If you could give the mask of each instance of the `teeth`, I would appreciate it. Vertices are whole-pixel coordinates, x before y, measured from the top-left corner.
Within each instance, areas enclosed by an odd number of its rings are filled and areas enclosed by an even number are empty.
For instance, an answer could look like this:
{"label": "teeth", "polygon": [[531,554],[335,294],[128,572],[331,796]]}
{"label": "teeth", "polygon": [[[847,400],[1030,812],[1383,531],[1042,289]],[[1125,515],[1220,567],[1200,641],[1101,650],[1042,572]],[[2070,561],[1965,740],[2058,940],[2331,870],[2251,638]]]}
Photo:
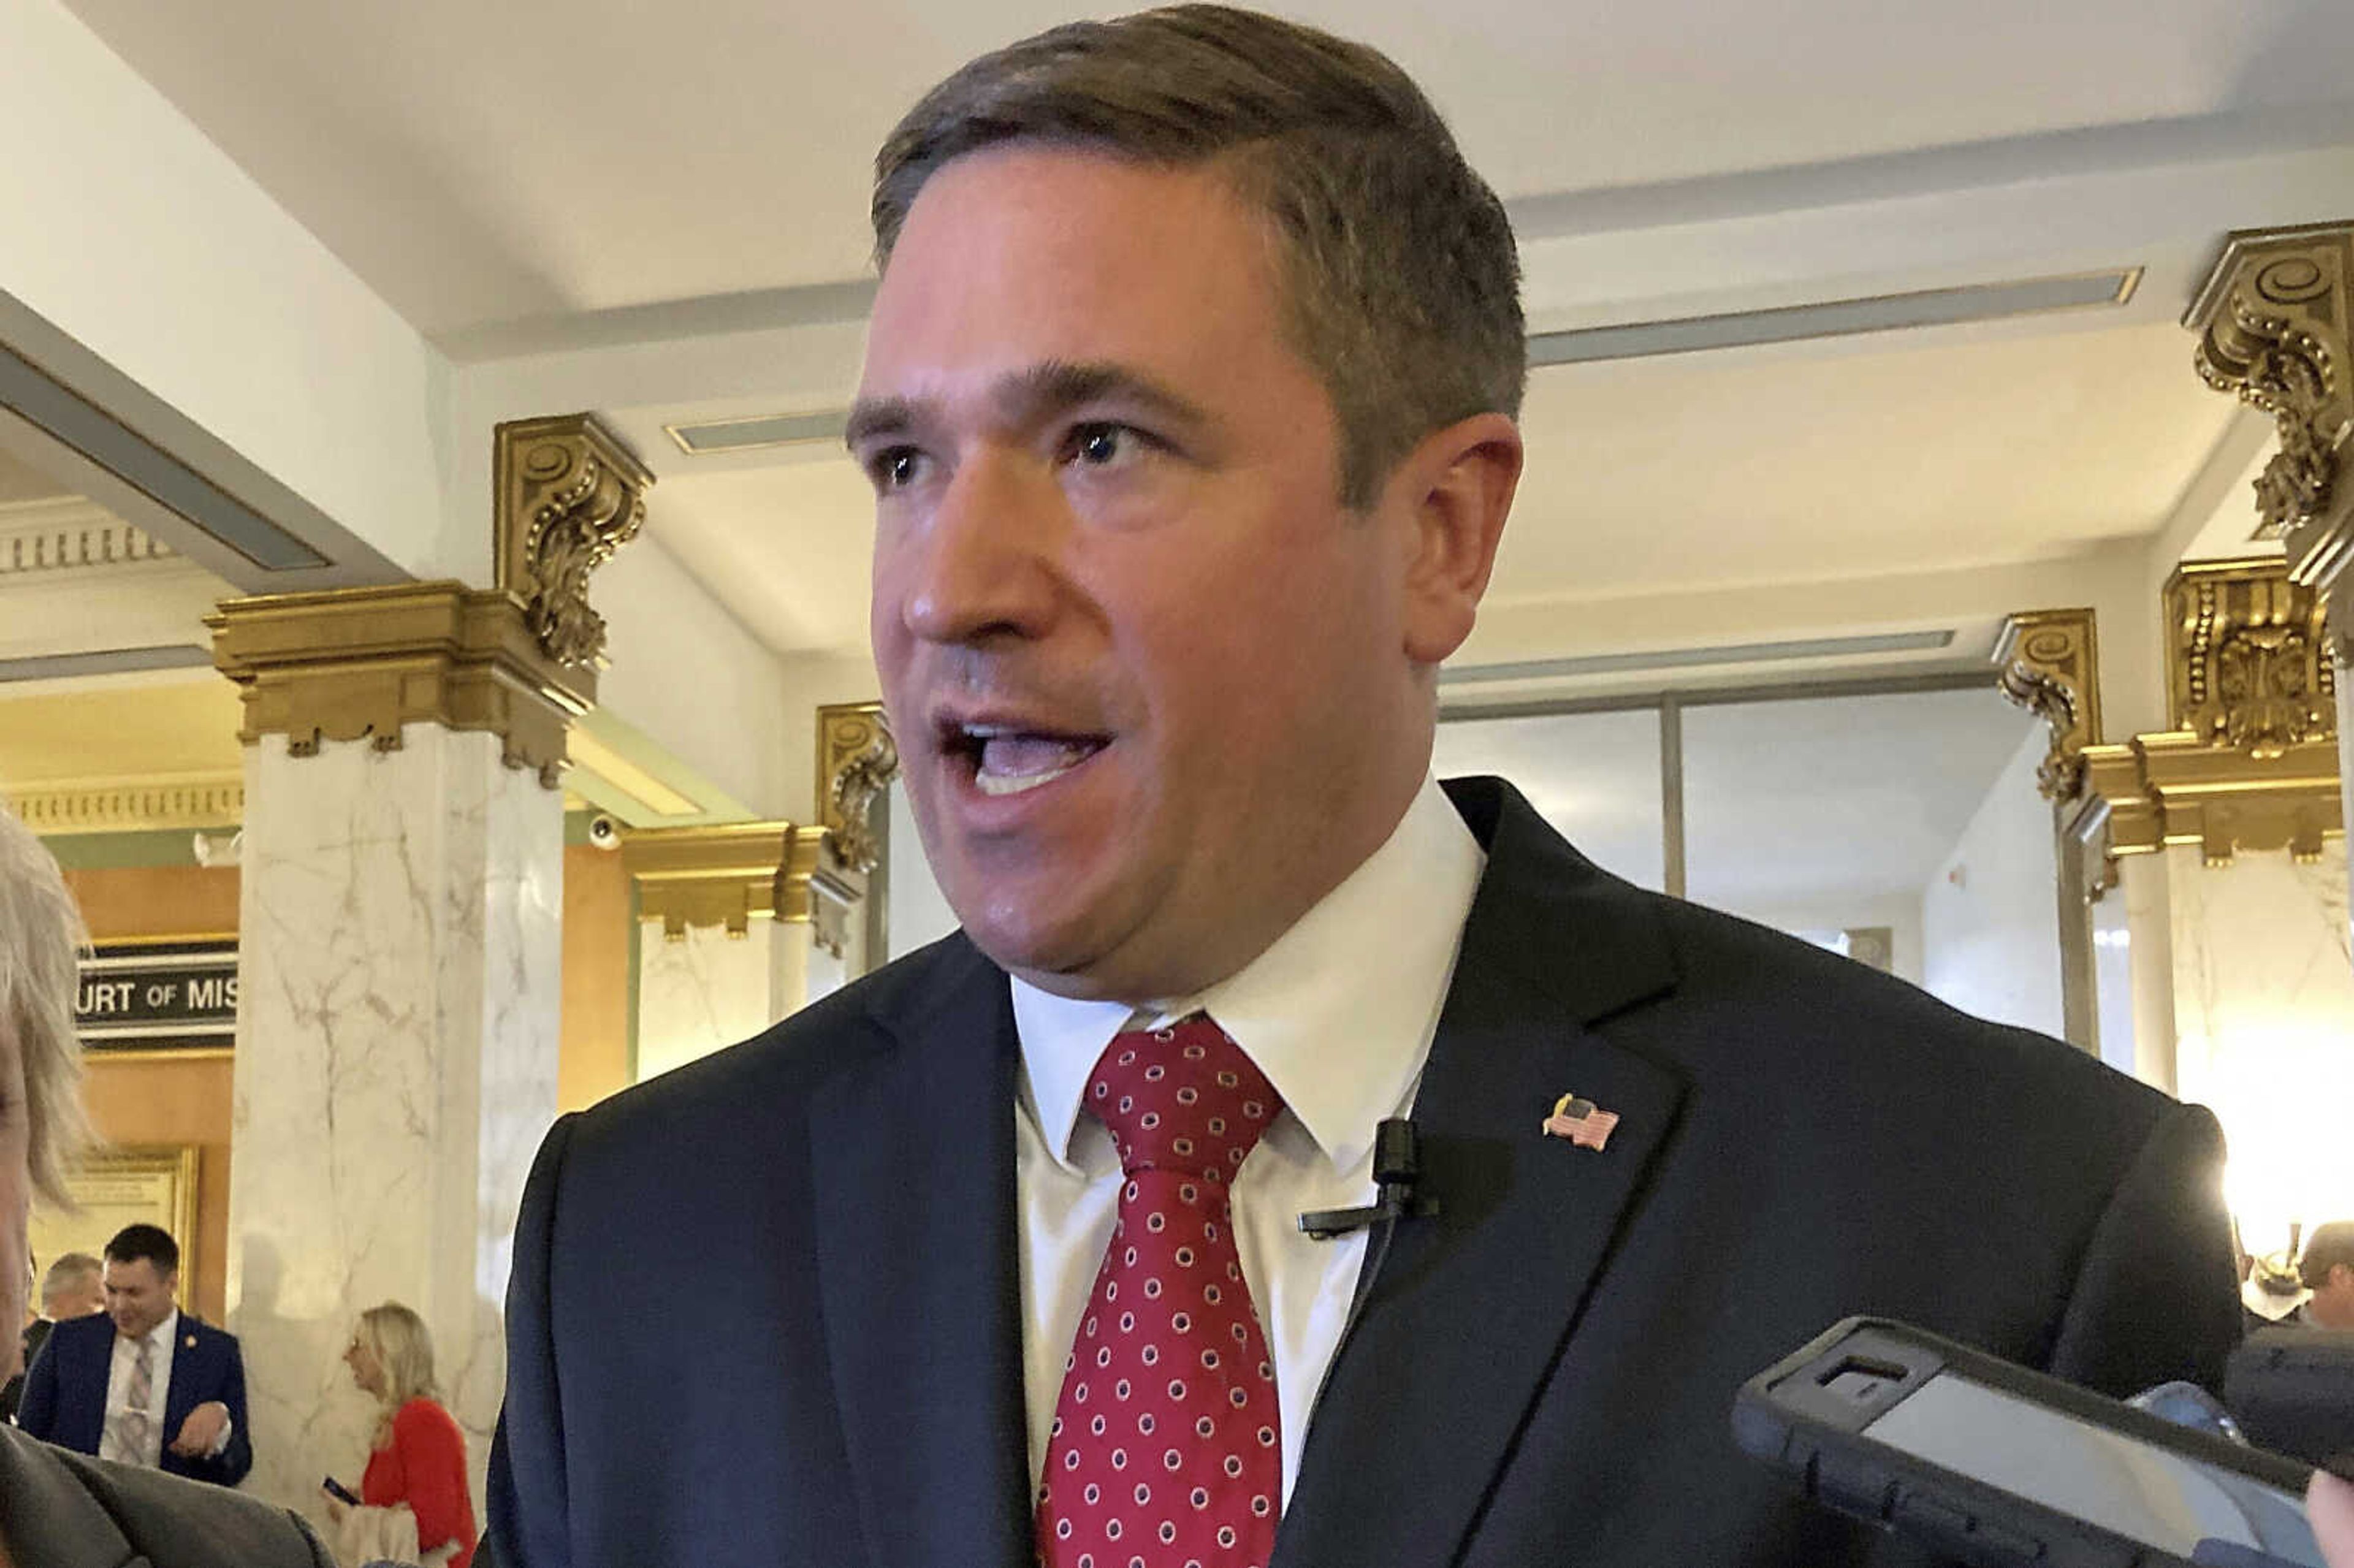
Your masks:
{"label": "teeth", "polygon": [[1014,732],[974,728],[967,733],[981,743],[974,782],[982,793],[996,797],[1031,790],[1050,782],[1085,760],[1097,749],[1096,744]]}
{"label": "teeth", "polygon": [[1067,767],[1044,773],[1023,776],[1002,776],[983,772],[976,774],[975,782],[981,793],[993,797],[1016,794],[1034,789],[1051,781],[1069,770]]}

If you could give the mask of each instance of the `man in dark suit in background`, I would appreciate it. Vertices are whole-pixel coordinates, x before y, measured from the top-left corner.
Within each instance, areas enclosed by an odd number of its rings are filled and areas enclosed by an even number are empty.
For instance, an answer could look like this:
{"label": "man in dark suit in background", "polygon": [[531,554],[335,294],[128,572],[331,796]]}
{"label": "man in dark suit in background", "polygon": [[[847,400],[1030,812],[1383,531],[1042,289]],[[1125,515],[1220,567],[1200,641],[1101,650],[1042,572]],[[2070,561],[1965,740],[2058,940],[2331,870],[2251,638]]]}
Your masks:
{"label": "man in dark suit in background", "polygon": [[[1469,635],[1519,474],[1524,351],[1513,241],[1501,207],[1410,79],[1373,51],[1260,16],[1194,6],[1046,33],[966,68],[911,111],[879,155],[874,215],[884,271],[849,440],[878,494],[872,630],[923,848],[964,929],[769,1032],[558,1124],[536,1163],[516,1235],[507,1400],[491,1469],[491,1542],[506,1568],[981,1563],[1768,1566],[1914,1561],[1908,1548],[1801,1503],[1727,1436],[1737,1383],[1847,1312],[1892,1313],[2116,1393],[2178,1375],[2213,1382],[2237,1330],[2214,1121],[2051,1041],[1963,1017],[1907,986],[1743,922],[1638,890],[1587,863],[1499,780],[1429,781],[1437,668]],[[1370,1201],[1375,1123],[1411,1116],[1436,1209],[1312,1240],[1294,1214]],[[700,1281],[695,1350],[665,1333],[680,1280]]]}
{"label": "man in dark suit in background", "polygon": [[176,1303],[179,1250],[172,1237],[159,1227],[143,1224],[124,1227],[106,1245],[103,1280],[108,1314],[58,1324],[28,1372],[18,1424],[32,1436],[80,1452],[228,1486],[237,1485],[252,1467],[241,1355],[235,1337],[181,1312]]}

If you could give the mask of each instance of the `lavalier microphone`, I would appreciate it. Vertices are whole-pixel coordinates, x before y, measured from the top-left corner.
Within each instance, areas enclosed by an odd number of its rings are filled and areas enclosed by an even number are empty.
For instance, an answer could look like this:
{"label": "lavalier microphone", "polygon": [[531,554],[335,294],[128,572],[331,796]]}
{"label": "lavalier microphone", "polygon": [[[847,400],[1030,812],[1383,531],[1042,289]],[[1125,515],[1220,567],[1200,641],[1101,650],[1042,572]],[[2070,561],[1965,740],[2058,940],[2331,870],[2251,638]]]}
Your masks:
{"label": "lavalier microphone", "polygon": [[1300,1230],[1314,1239],[1324,1240],[1345,1234],[1380,1222],[1437,1214],[1439,1205],[1435,1198],[1415,1195],[1420,1175],[1417,1136],[1414,1124],[1405,1118],[1385,1118],[1377,1125],[1373,1149],[1373,1171],[1378,1200],[1369,1206],[1303,1213],[1297,1218]]}

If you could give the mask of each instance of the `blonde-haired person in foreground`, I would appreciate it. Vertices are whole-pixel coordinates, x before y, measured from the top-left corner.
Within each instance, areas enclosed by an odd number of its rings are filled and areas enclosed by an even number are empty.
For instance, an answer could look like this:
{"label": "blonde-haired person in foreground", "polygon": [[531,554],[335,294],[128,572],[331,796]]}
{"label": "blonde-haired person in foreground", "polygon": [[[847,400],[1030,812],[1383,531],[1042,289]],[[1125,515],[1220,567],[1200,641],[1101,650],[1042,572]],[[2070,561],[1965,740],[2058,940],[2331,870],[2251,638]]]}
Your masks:
{"label": "blonde-haired person in foreground", "polygon": [[[382,1414],[355,1506],[329,1492],[329,1511],[336,1525],[340,1555],[349,1562],[375,1555],[406,1558],[413,1545],[417,1561],[429,1565],[470,1568],[477,1532],[467,1482],[464,1436],[439,1398],[430,1336],[419,1314],[400,1303],[387,1302],[362,1312],[343,1357],[357,1386],[378,1400]],[[398,1540],[413,1527],[413,1543]],[[389,1542],[381,1533],[388,1528],[398,1532]]]}
{"label": "blonde-haired person in foreground", "polygon": [[[0,1568],[115,1568],[132,1559],[159,1568],[330,1568],[330,1559],[299,1518],[228,1491],[52,1447],[10,1426],[0,1426]],[[64,1203],[66,1172],[89,1137],[78,1098],[80,1055],[72,1021],[81,928],[78,909],[51,855],[11,812],[0,806],[0,1258],[25,1259],[32,1195]],[[0,1323],[22,1321],[29,1281],[18,1268],[0,1266]],[[16,1359],[13,1335],[0,1355]]]}

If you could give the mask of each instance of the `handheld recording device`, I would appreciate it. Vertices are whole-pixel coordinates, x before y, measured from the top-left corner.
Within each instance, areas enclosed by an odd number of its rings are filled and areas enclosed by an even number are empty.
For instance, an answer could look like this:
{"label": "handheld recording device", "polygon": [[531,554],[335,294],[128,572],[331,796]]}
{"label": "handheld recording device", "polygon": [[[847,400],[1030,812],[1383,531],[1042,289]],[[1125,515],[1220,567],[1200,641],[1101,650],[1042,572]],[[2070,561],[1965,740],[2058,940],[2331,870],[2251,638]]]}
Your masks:
{"label": "handheld recording device", "polygon": [[2295,1461],[2198,1432],[1901,1323],[1857,1317],[1843,1321],[1745,1384],[1735,1401],[1734,1436],[1746,1452],[1788,1469],[1811,1498],[1976,1563],[2059,1568],[2324,1568],[2302,1505],[2307,1469]]}

